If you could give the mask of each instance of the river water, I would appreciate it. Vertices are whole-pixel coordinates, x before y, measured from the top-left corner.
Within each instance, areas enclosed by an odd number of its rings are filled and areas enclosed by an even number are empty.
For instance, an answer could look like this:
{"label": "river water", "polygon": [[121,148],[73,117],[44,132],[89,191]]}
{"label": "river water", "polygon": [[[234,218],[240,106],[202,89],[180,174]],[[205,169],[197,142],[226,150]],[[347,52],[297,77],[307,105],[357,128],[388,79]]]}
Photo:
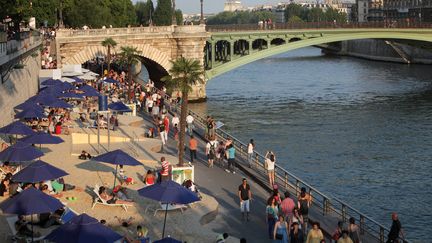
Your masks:
{"label": "river water", "polygon": [[192,109],[203,114],[210,114],[226,124],[224,129],[246,142],[251,138],[255,139],[258,151],[273,150],[277,156],[277,163],[305,180],[323,192],[337,197],[389,227],[391,223],[390,215],[392,211],[398,212],[409,239],[424,242],[430,241],[432,216],[429,205],[432,200],[432,66],[415,66],[369,61],[345,57],[324,56],[319,49],[305,48],[258,61],[242,67],[209,81],[207,88],[208,102],[192,105]]}

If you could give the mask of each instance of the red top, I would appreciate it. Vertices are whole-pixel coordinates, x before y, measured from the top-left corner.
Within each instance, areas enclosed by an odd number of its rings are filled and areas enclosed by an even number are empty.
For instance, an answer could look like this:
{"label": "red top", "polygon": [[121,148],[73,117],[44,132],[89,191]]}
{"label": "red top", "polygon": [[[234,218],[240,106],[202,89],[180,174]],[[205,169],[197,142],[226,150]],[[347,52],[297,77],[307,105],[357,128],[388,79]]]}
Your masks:
{"label": "red top", "polygon": [[146,177],[146,179],[145,184],[148,185],[152,185],[156,182],[154,182],[155,177],[153,176],[150,176]]}
{"label": "red top", "polygon": [[163,163],[162,161],[162,166],[161,175],[164,176],[168,176],[169,174],[169,163],[168,161],[164,161]]}

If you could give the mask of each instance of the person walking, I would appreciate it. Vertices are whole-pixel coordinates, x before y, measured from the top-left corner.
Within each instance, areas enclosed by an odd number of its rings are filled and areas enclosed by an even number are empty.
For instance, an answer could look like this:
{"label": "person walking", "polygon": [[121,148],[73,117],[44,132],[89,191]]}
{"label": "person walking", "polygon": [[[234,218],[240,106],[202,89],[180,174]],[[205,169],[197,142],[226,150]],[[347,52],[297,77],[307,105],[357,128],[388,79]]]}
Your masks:
{"label": "person walking", "polygon": [[161,165],[162,167],[160,173],[161,177],[161,181],[168,181],[170,179],[169,176],[169,171],[170,163],[164,158],[166,157],[161,157],[160,162],[161,160]]}
{"label": "person walking", "polygon": [[194,123],[193,124],[194,120],[193,116],[189,114],[186,118],[187,128],[187,130],[190,136],[193,135]]}
{"label": "person walking", "polygon": [[166,132],[165,125],[162,120],[159,121],[158,130],[162,143],[162,152],[163,150],[167,140],[167,136]]}
{"label": "person walking", "polygon": [[214,138],[210,138],[206,145],[206,153],[208,161],[208,164],[210,168],[214,166],[214,160],[216,156],[216,149],[218,145],[218,143]]}
{"label": "person walking", "polygon": [[228,162],[228,166],[226,170],[228,172],[233,172],[231,173],[235,174],[235,153],[236,151],[233,145],[231,143],[226,150],[226,155]]}
{"label": "person walking", "polygon": [[189,144],[189,148],[191,161],[193,164],[195,158],[196,160],[197,158],[197,149],[198,143],[196,139],[195,139],[193,135],[191,136],[190,137]]}
{"label": "person walking", "polygon": [[242,184],[239,186],[238,190],[238,194],[240,201],[240,210],[242,214],[242,219],[244,222],[245,218],[245,214],[246,216],[246,220],[249,221],[250,203],[251,199],[252,201],[252,196],[249,184],[247,182],[246,178],[243,178],[242,180]]}
{"label": "person walking", "polygon": [[302,216],[303,220],[303,224],[302,228],[304,233],[306,234],[307,230],[308,220],[308,212],[311,205],[311,198],[310,194],[306,192],[306,188],[302,186],[301,191],[301,192],[298,198],[298,204],[299,212]]}
{"label": "person walking", "polygon": [[360,238],[359,227],[355,222],[355,220],[352,216],[349,220],[349,224],[348,228],[349,236],[354,243],[360,243]]}
{"label": "person walking", "polygon": [[250,141],[248,145],[247,154],[248,152],[247,159],[248,157],[249,168],[251,168],[253,163],[253,154],[255,147],[254,140],[252,139],[250,139]]}
{"label": "person walking", "polygon": [[168,141],[169,132],[170,128],[169,124],[170,126],[170,123],[169,118],[166,116],[165,115],[163,121],[165,128],[165,141]]}
{"label": "person walking", "polygon": [[173,116],[171,120],[171,123],[173,127],[178,127],[180,121],[178,117],[177,118],[176,114],[173,114]]}
{"label": "person walking", "polygon": [[303,232],[300,228],[299,229],[300,225],[298,222],[294,222],[292,225],[290,233],[290,243],[304,243],[304,237]]}
{"label": "person walking", "polygon": [[288,226],[283,215],[279,215],[278,217],[278,221],[276,223],[274,227],[274,231],[273,238],[276,240],[273,242],[278,243],[288,243]]}
{"label": "person walking", "polygon": [[320,224],[317,222],[313,222],[312,224],[312,228],[309,232],[307,236],[306,243],[321,243],[322,240],[324,240],[324,236],[320,228]]}
{"label": "person walking", "polygon": [[294,207],[295,209],[295,204],[294,200],[290,198],[290,194],[287,190],[284,194],[285,198],[282,201],[280,207],[285,218],[288,222],[292,218]]}
{"label": "person walking", "polygon": [[266,218],[268,229],[268,233],[269,239],[273,239],[274,229],[275,224],[278,218],[278,209],[276,205],[275,199],[272,197],[270,197],[267,201],[266,213],[267,217]]}
{"label": "person walking", "polygon": [[268,173],[269,182],[272,187],[275,183],[275,179],[274,181],[275,175],[275,166],[276,158],[273,152],[268,150],[265,156],[265,168],[267,169]]}
{"label": "person walking", "polygon": [[343,230],[342,232],[341,230],[341,235],[337,241],[334,242],[338,243],[353,243],[353,242],[349,236],[349,232],[347,230]]}
{"label": "person walking", "polygon": [[389,232],[388,237],[387,243],[394,243],[398,242],[398,239],[400,235],[403,240],[405,238],[401,223],[398,218],[398,217],[397,213],[393,212],[391,216],[392,218],[392,224]]}

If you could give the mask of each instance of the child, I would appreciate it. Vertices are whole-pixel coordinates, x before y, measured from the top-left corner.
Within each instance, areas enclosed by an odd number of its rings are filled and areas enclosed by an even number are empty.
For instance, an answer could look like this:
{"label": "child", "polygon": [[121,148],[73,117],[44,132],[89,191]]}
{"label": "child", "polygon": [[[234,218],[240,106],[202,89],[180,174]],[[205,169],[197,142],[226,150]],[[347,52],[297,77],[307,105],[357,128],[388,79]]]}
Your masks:
{"label": "child", "polygon": [[126,184],[127,185],[134,184],[134,182],[133,178],[126,176],[124,171],[123,169],[123,165],[120,165],[120,169],[118,173],[118,174],[122,181],[123,180]]}

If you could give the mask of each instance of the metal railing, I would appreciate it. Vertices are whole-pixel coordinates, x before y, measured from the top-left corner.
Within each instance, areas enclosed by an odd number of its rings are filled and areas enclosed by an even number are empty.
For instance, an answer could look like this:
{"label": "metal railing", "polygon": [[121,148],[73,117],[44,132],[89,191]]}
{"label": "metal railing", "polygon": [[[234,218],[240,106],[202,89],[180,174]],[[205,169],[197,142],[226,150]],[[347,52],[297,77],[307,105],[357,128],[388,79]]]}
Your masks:
{"label": "metal railing", "polygon": [[410,22],[403,21],[399,22],[365,22],[361,23],[357,22],[342,23],[326,22],[312,22],[290,23],[275,23],[266,26],[262,25],[254,24],[246,24],[224,25],[207,25],[206,30],[210,32],[222,32],[245,31],[255,31],[284,30],[309,29],[350,29],[373,28],[391,29],[394,28],[406,28],[410,29],[419,28],[423,29],[432,28],[432,23],[424,22]]}
{"label": "metal railing", "polygon": [[[298,196],[302,187],[306,187],[307,192],[313,197],[312,204],[319,209],[321,214],[324,216],[331,216],[336,217],[343,222],[347,222],[349,218],[353,217],[359,223],[360,233],[362,236],[369,235],[380,243],[384,243],[387,235],[389,233],[389,229],[380,223],[351,206],[347,203],[337,198],[328,196],[295,175],[276,164],[275,165],[275,181],[280,187],[295,193],[296,196]],[[216,129],[215,132],[219,139],[225,141],[230,139],[236,149],[238,154],[244,158],[247,158],[247,149],[248,145],[226,131],[222,129]],[[253,151],[253,164],[252,169],[264,178],[267,178],[267,171],[264,166],[265,162],[265,157],[257,151]],[[193,116],[195,125],[198,125],[204,132],[206,127],[206,118],[189,109],[189,114]],[[169,110],[176,113],[180,110],[180,106],[176,103],[170,102],[171,97],[166,94],[164,98],[165,104]],[[410,241],[403,239],[399,239],[405,243],[411,243]]]}

